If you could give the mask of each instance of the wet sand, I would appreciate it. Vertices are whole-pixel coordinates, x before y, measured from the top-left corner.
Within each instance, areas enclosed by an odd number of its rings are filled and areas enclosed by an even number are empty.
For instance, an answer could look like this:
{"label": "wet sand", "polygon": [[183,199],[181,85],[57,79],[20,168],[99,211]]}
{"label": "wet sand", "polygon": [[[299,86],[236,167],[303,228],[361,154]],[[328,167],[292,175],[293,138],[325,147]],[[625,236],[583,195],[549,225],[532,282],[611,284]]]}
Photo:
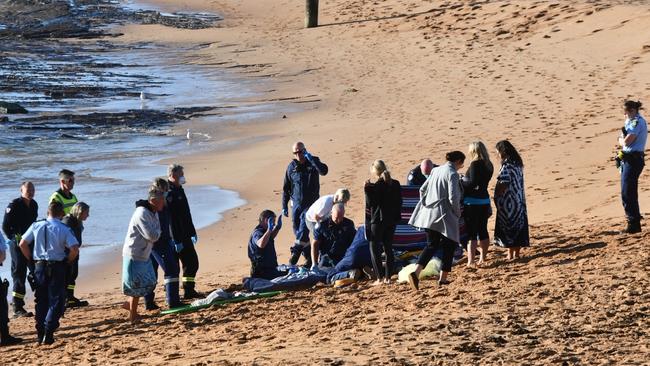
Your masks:
{"label": "wet sand", "polygon": [[[261,121],[215,125],[209,132],[225,141],[219,150],[182,159],[191,184],[213,184],[240,192],[249,203],[226,214],[223,221],[199,232],[199,289],[205,291],[239,282],[248,271],[245,244],[262,208],[279,209],[283,173],[290,156],[291,143],[300,139],[331,168],[322,181],[323,194],[342,186],[351,188],[350,218],[361,224],[363,203],[362,185],[372,159],[383,158],[400,181],[424,156],[440,161],[447,150],[462,149],[478,137],[490,146],[507,137],[519,148],[525,162],[532,247],[519,262],[507,262],[497,249],[488,267],[474,272],[461,267],[451,272],[452,285],[439,290],[428,280],[417,295],[405,285],[373,288],[364,283],[340,291],[324,287],[178,317],[152,315],[136,328],[125,323],[126,314],[119,309],[119,258],[114,258],[116,271],[103,271],[105,280],[79,286],[96,306],[69,313],[58,335],[65,344],[28,354],[26,361],[77,363],[218,364],[549,364],[644,364],[648,358],[648,256],[643,249],[649,235],[620,236],[623,218],[618,192],[618,174],[612,162],[617,133],[623,121],[620,103],[626,97],[650,101],[650,33],[640,32],[650,19],[650,6],[638,1],[556,3],[523,1],[438,3],[390,0],[373,3],[332,1],[321,4],[321,28],[302,30],[303,2],[159,1],[161,5],[223,13],[226,19],[221,28],[190,31],[153,26],[125,26],[122,42],[145,40],[178,43],[211,43],[196,53],[196,61],[264,80],[269,99],[296,98],[304,111]],[[281,261],[287,260],[291,235],[287,224],[276,242]],[[17,334],[32,338],[33,322],[19,319],[10,324]],[[649,215],[648,181],[644,172],[640,184],[642,214]],[[21,350],[35,348],[35,343],[2,351],[9,361],[22,359]]]}

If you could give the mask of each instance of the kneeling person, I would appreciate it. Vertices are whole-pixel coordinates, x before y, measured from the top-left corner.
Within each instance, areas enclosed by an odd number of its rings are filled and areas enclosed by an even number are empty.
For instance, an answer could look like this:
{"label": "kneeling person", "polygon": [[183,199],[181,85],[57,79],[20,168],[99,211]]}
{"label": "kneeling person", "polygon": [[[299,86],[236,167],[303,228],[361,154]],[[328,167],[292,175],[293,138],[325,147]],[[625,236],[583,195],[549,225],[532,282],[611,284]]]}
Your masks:
{"label": "kneeling person", "polygon": [[277,277],[283,276],[285,273],[277,270],[278,264],[274,240],[282,226],[281,215],[277,219],[277,223],[275,222],[276,216],[271,210],[265,210],[260,214],[258,224],[253,231],[249,240],[248,247],[248,256],[251,262],[251,269],[250,273],[251,277],[270,280]]}
{"label": "kneeling person", "polygon": [[344,205],[339,203],[333,206],[331,217],[324,221],[314,233],[315,240],[312,249],[312,257],[313,269],[320,267],[334,267],[344,256],[346,251],[350,246],[356,234],[356,230],[353,221],[345,217],[345,209]]}

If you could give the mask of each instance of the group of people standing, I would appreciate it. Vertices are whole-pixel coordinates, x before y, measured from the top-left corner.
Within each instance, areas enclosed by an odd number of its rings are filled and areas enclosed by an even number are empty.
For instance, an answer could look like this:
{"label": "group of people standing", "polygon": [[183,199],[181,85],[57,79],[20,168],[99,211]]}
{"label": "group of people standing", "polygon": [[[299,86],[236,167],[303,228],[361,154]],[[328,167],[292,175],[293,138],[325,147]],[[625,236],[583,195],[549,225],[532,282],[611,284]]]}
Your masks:
{"label": "group of people standing", "polygon": [[[9,242],[8,248],[11,254],[11,270],[13,285],[12,297],[14,317],[31,317],[35,314],[24,310],[27,281],[34,292],[36,327],[39,343],[51,344],[55,341],[53,335],[59,324],[59,319],[67,308],[87,306],[88,302],[74,297],[75,284],[78,274],[78,261],[79,247],[82,241],[83,223],[90,215],[90,208],[85,202],[80,202],[72,192],[75,182],[75,173],[65,169],[59,172],[59,189],[51,195],[47,211],[48,215],[47,220],[38,220],[38,203],[34,200],[35,188],[34,183],[27,181],[22,183],[20,188],[21,196],[10,203],[5,211],[3,223],[3,231]],[[8,326],[8,305],[6,300],[9,282],[5,280],[0,291],[0,345],[17,344],[23,340],[10,336]],[[6,257],[4,239],[0,249],[0,264]]]}
{"label": "group of people standing", "polygon": [[[467,246],[469,267],[479,266],[485,262],[489,245],[488,220],[492,213],[491,197],[487,189],[495,171],[485,144],[477,140],[469,145],[470,164],[465,175],[460,174],[466,159],[465,154],[459,151],[447,153],[445,165],[437,166],[428,158],[408,174],[407,185],[420,186],[420,199],[408,223],[426,232],[427,244],[418,260],[418,266],[409,279],[414,288],[419,287],[419,273],[438,251],[442,251],[442,269],[439,280],[440,285],[448,284],[447,275],[451,270],[454,251],[460,241],[460,218],[464,219],[469,242]],[[293,145],[294,159],[289,163],[284,179],[282,204],[284,217],[288,215],[291,206],[295,242],[291,249],[290,265],[296,265],[301,255],[305,257],[304,266],[314,271],[336,268],[352,244],[356,233],[354,222],[344,217],[345,205],[351,197],[348,189],[340,189],[332,195],[319,196],[320,183],[319,177],[327,174],[328,168],[320,159],[306,151],[304,143],[298,142]],[[391,276],[395,273],[393,243],[396,227],[402,218],[402,195],[400,182],[392,178],[384,160],[375,160],[370,167],[370,177],[364,185],[366,218],[364,225],[364,235],[369,245],[371,267],[367,271],[377,285],[390,283]],[[498,174],[494,197],[497,213],[494,243],[508,249],[508,259],[519,258],[521,248],[529,245],[528,223],[524,184],[523,161],[514,146],[506,139],[495,145],[501,165]],[[270,209],[261,213],[248,245],[252,277],[271,279],[286,274],[277,269],[277,256],[274,240],[283,223]]]}
{"label": "group of people standing", "polygon": [[[79,248],[82,242],[83,223],[90,215],[90,205],[79,201],[72,192],[75,182],[75,173],[65,169],[59,173],[60,188],[50,196],[46,220],[38,220],[38,203],[34,200],[35,188],[33,182],[24,182],[21,186],[21,196],[10,203],[5,212],[3,231],[9,242],[6,249],[4,240],[0,241],[0,264],[6,257],[7,248],[11,255],[12,291],[14,318],[35,316],[25,310],[26,280],[34,292],[37,339],[38,343],[53,344],[54,334],[66,309],[87,306],[88,302],[77,298],[74,293],[79,271]],[[148,199],[138,201],[125,239],[123,250],[123,291],[130,299],[124,306],[129,312],[129,320],[137,321],[137,306],[139,297],[145,297],[145,307],[149,310],[160,309],[155,302],[155,290],[158,266],[163,269],[167,304],[172,308],[182,305],[179,292],[181,282],[185,299],[203,298],[195,289],[196,276],[199,266],[198,256],[195,249],[198,239],[192,219],[188,201],[182,186],[185,182],[183,167],[174,163],[168,169],[168,178],[156,178],[149,190]],[[17,344],[23,340],[10,336],[8,326],[8,305],[7,301],[8,281],[4,280],[0,286],[0,345]],[[179,260],[182,266],[183,277],[179,278],[180,271]]]}

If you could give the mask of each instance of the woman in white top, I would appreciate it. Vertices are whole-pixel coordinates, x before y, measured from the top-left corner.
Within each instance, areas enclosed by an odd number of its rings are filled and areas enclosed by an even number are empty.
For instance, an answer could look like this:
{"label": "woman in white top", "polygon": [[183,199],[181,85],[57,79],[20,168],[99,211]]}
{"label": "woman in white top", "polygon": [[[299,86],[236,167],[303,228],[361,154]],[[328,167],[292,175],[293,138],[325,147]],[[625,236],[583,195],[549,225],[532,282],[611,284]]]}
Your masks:
{"label": "woman in white top", "polygon": [[[320,223],[326,220],[331,214],[332,209],[334,205],[339,203],[346,204],[350,198],[350,192],[346,189],[339,189],[332,195],[326,195],[322,196],[312,204],[305,214],[305,220],[308,230],[313,233]],[[311,239],[312,253],[312,265],[317,265],[318,263],[314,262],[315,257],[314,248],[314,238]]]}

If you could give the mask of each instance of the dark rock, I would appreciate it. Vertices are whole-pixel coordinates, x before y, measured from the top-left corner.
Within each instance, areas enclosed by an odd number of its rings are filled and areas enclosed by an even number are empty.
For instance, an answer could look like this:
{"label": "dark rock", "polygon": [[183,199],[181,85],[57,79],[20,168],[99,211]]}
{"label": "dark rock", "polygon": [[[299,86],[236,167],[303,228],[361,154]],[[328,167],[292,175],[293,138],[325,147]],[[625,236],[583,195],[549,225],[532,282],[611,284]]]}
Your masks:
{"label": "dark rock", "polygon": [[0,101],[0,114],[25,114],[29,112],[23,107],[16,103],[15,103]]}

